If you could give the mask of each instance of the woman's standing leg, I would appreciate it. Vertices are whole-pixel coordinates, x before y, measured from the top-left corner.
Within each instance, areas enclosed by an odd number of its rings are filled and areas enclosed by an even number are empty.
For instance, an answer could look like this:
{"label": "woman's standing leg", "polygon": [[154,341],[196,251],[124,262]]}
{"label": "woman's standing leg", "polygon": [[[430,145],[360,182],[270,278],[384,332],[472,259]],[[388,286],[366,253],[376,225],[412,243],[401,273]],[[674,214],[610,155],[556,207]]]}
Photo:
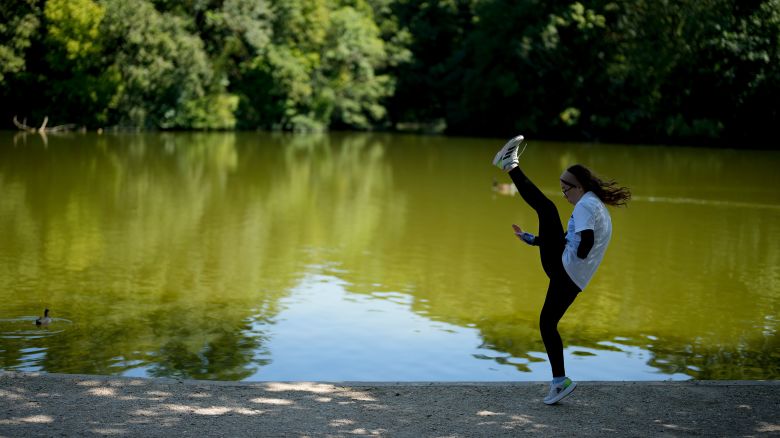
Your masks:
{"label": "woman's standing leg", "polygon": [[[540,316],[540,330],[543,342],[551,365],[553,378],[566,377],[563,353],[563,343],[557,328],[559,322],[567,310],[574,301],[579,291],[575,284],[566,285],[563,279],[551,279],[543,307]],[[566,279],[570,283],[572,282],[567,277]]]}

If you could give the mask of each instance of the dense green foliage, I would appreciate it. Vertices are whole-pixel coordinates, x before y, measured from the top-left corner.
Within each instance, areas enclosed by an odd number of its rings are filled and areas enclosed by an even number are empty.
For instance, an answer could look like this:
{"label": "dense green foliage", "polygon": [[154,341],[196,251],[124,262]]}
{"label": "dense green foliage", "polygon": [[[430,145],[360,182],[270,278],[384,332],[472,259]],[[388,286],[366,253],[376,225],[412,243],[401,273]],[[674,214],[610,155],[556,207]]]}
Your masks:
{"label": "dense green foliage", "polygon": [[585,140],[722,144],[733,147],[765,145],[778,118],[780,95],[780,0],[597,0],[593,2],[520,0],[184,0],[7,0],[0,7],[0,122],[8,128],[15,113],[35,123],[47,114],[54,123],[76,123],[90,128],[103,127],[158,129],[276,129],[302,131],[329,129],[443,129],[452,134],[508,136],[520,131],[534,137]]}

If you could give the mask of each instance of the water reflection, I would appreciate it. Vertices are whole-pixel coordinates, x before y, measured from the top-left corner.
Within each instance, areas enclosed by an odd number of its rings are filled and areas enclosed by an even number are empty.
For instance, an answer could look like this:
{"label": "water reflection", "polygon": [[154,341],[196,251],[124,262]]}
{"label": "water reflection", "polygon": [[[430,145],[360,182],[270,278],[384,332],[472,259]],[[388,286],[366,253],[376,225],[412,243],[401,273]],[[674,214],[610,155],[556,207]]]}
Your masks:
{"label": "water reflection", "polygon": [[[4,291],[15,291],[5,311],[12,314],[45,304],[77,321],[78,330],[40,348],[47,353],[34,358],[38,368],[60,372],[115,373],[143,367],[148,375],[242,380],[268,361],[263,330],[250,329],[259,321],[272,322],[280,300],[305,272],[305,267],[316,260],[339,255],[360,255],[379,226],[391,233],[403,207],[399,196],[395,212],[385,214],[379,200],[390,187],[388,165],[381,162],[383,146],[367,137],[344,138],[333,150],[328,136],[290,137],[262,137],[263,147],[256,146],[257,136],[249,136],[239,148],[236,134],[180,135],[134,135],[103,137],[58,137],[56,142],[3,148],[0,188],[5,196],[0,213],[3,246],[0,285]],[[4,368],[18,368],[28,343],[4,341],[2,359]]]}
{"label": "water reflection", "polygon": [[[31,315],[47,306],[74,324],[55,337],[0,337],[0,368],[58,372],[170,376],[206,379],[463,380],[547,379],[548,368],[536,325],[546,283],[535,252],[517,244],[508,225],[515,222],[533,229],[537,220],[517,197],[497,196],[491,186],[497,174],[487,161],[501,141],[373,134],[279,135],[248,133],[191,134],[73,135],[17,139],[0,132],[0,299],[4,303],[0,319]],[[532,142],[523,157],[529,176],[554,196],[563,216],[571,210],[555,189],[562,167],[580,161],[631,186],[637,197],[628,209],[613,211],[615,237],[598,276],[562,321],[567,360],[578,378],[608,379],[698,378],[778,378],[777,316],[780,297],[780,193],[772,187],[780,157],[776,152],[747,152],[641,147],[570,145]]]}

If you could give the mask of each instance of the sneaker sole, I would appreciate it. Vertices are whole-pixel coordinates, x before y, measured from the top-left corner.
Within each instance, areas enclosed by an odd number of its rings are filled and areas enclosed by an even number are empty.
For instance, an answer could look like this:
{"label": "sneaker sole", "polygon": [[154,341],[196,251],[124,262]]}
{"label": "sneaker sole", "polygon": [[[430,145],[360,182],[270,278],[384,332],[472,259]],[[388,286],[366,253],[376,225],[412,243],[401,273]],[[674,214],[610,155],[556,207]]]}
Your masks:
{"label": "sneaker sole", "polygon": [[544,401],[545,404],[550,405],[555,404],[573,392],[577,385],[576,382],[572,382],[572,384],[570,385],[559,394],[552,400],[548,401]]}

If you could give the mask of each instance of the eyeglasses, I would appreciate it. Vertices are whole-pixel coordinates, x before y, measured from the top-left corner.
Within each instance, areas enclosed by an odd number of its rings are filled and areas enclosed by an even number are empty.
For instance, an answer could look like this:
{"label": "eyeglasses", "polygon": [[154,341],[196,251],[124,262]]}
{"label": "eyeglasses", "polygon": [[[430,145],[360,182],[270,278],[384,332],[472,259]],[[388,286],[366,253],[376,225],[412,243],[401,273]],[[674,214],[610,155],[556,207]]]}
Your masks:
{"label": "eyeglasses", "polygon": [[561,190],[564,195],[568,194],[566,193],[572,189],[578,187],[574,184],[572,184],[567,181],[561,180],[561,182],[562,182],[568,186],[567,188]]}

